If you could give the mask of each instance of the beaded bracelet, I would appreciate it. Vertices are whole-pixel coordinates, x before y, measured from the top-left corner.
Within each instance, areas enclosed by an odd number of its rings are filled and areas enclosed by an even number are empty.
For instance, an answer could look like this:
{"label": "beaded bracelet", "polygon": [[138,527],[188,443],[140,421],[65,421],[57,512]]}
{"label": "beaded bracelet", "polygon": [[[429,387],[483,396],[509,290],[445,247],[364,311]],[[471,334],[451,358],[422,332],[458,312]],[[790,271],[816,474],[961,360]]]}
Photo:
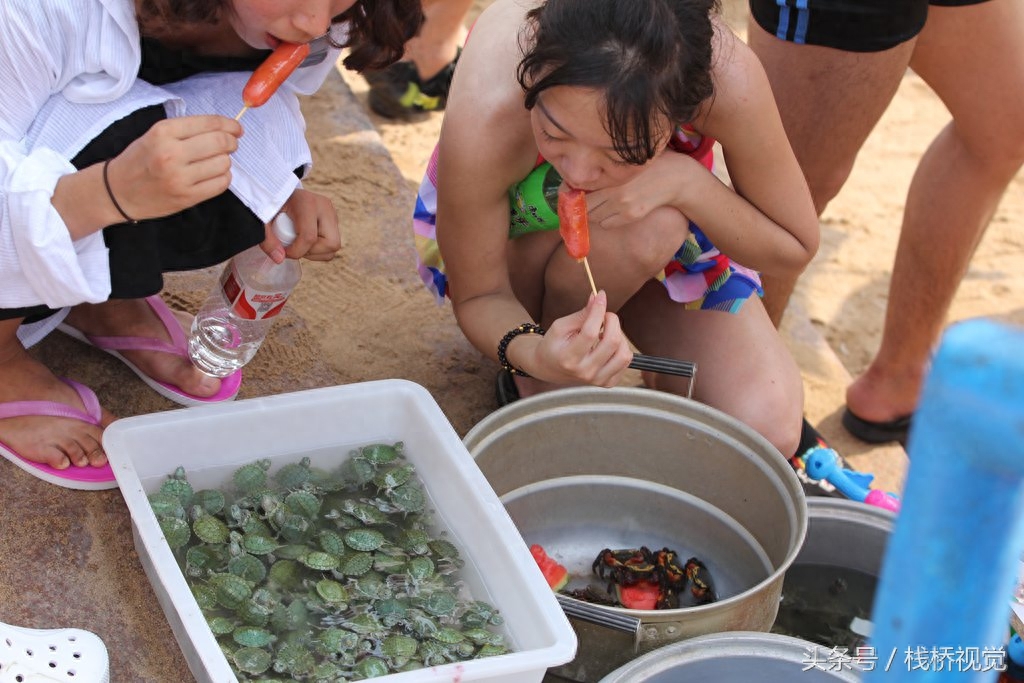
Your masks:
{"label": "beaded bracelet", "polygon": [[512,365],[508,360],[506,354],[507,348],[510,342],[516,337],[522,334],[535,334],[543,336],[546,331],[540,326],[531,322],[521,324],[507,332],[500,341],[497,348],[497,356],[498,360],[504,369],[513,375],[518,375],[524,377],[529,377],[530,375],[522,370]]}
{"label": "beaded bracelet", "polygon": [[114,196],[109,180],[108,173],[108,167],[112,159],[108,159],[103,163],[102,172],[103,181],[109,198],[117,211],[125,220],[125,222],[132,224],[137,224],[138,220],[130,217],[123,209]]}

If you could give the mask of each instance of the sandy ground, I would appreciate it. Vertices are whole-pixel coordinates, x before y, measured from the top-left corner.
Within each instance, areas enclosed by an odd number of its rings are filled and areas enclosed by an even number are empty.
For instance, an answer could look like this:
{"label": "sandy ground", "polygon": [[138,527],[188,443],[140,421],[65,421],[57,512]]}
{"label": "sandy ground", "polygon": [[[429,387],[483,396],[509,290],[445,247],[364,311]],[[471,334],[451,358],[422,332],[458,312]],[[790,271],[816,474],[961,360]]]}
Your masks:
{"label": "sandy ground", "polygon": [[[366,114],[364,81],[356,75],[335,76],[304,105],[316,166],[306,186],[328,194],[338,206],[345,241],[340,257],[328,264],[304,264],[304,278],[267,341],[247,370],[240,398],[385,378],[406,378],[429,389],[460,436],[497,407],[492,393],[497,364],[481,356],[460,334],[449,307],[437,308],[415,274],[410,219],[416,189],[440,125],[441,114],[428,115],[409,123],[392,123]],[[913,73],[908,73],[894,102],[866,146],[845,189],[822,218],[822,249],[802,280],[783,332],[804,373],[807,415],[859,469],[875,472],[882,488],[898,489],[908,461],[899,446],[870,448],[848,436],[839,423],[846,383],[866,366],[879,341],[891,264],[905,195],[916,162],[949,115],[933,93]],[[129,519],[119,492],[74,492],[48,485],[0,460],[5,486],[0,488],[5,533],[0,535],[0,621],[31,627],[78,626],[100,632],[111,651],[113,681],[186,681],[185,664],[134,553]],[[984,315],[1024,325],[1024,278],[1020,271],[1024,249],[1024,173],[1015,180],[976,255],[951,312],[950,321]],[[122,417],[177,408],[144,386],[123,364],[56,333],[33,350],[54,370],[90,385],[108,408]],[[205,297],[217,269],[169,277],[165,297],[173,306],[195,311]],[[725,2],[727,19],[742,33],[745,22],[745,2]],[[473,15],[488,3],[480,0]]]}

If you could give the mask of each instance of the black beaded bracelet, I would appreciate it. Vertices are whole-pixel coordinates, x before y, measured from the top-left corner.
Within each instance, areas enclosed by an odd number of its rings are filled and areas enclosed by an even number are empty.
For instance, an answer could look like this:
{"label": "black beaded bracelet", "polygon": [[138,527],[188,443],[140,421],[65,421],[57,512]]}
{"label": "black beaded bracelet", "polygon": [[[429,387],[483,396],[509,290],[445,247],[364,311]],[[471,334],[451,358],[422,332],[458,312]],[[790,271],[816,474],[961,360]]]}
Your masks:
{"label": "black beaded bracelet", "polygon": [[506,354],[507,348],[510,342],[516,337],[522,334],[535,334],[543,336],[546,331],[540,326],[531,322],[521,324],[507,332],[500,341],[497,348],[497,356],[498,360],[504,369],[513,375],[518,375],[524,377],[529,377],[530,375],[522,370],[512,365],[508,360]]}

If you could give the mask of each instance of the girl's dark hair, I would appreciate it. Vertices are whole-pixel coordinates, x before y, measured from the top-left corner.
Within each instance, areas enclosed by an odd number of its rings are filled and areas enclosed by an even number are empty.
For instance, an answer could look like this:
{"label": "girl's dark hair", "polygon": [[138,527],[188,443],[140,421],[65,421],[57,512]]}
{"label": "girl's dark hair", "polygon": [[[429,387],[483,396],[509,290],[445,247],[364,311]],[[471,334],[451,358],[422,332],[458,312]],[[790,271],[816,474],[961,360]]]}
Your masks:
{"label": "girl's dark hair", "polygon": [[358,0],[349,10],[334,18],[335,22],[352,21],[346,45],[350,51],[343,61],[345,67],[352,70],[381,69],[399,60],[403,56],[405,43],[418,33],[424,18],[420,0]]}
{"label": "girl's dark hair", "polygon": [[[399,60],[403,54],[405,43],[418,32],[423,22],[421,0],[358,0],[349,10],[333,18],[332,23],[352,22],[345,45],[335,44],[336,47],[350,47],[350,53],[344,60],[345,67],[355,70],[379,69]],[[224,10],[230,11],[230,0],[138,0],[138,18],[141,27],[187,24],[214,23]]]}
{"label": "girl's dark hair", "polygon": [[590,88],[605,92],[606,126],[616,152],[626,162],[642,165],[659,151],[652,126],[661,116],[676,124],[692,121],[701,103],[713,96],[714,88],[711,74],[713,25],[710,14],[718,9],[718,0],[550,0],[527,14],[528,24],[521,38],[524,56],[517,68],[517,78],[524,91],[526,109],[533,109],[541,92],[556,85]]}

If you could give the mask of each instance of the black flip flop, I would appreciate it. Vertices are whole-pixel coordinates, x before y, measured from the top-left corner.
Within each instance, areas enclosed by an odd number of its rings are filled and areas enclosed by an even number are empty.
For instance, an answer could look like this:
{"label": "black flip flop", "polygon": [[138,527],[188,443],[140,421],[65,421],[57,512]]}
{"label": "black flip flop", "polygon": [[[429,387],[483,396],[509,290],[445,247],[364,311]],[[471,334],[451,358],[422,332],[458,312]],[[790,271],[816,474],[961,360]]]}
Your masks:
{"label": "black flip flop", "polygon": [[887,422],[875,422],[866,420],[857,416],[846,407],[842,416],[842,423],[845,429],[854,436],[867,443],[878,444],[893,442],[898,442],[906,448],[907,438],[913,419],[913,413]]}
{"label": "black flip flop", "polygon": [[507,405],[515,401],[519,400],[520,396],[513,377],[508,370],[503,369],[498,372],[496,380],[496,398],[499,408]]}

